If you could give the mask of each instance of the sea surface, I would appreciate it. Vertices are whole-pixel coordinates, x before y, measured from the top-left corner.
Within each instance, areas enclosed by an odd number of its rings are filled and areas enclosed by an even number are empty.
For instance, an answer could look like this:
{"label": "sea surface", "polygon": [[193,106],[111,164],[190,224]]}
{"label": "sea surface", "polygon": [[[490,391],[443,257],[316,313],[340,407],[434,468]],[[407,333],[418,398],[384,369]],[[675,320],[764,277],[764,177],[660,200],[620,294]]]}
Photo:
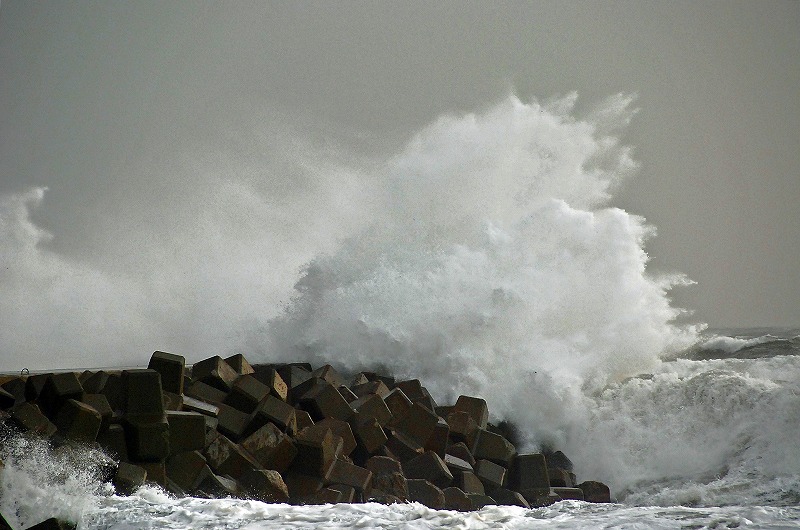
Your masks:
{"label": "sea surface", "polygon": [[598,465],[591,469],[575,464],[579,480],[593,478],[610,483],[616,503],[599,505],[569,500],[536,510],[494,505],[472,513],[432,510],[416,503],[386,506],[374,503],[303,506],[268,504],[250,500],[177,498],[154,487],[144,487],[130,497],[117,496],[102,479],[102,456],[90,451],[80,455],[56,453],[40,442],[25,439],[7,440],[0,493],[0,510],[21,529],[54,515],[78,521],[80,529],[261,529],[364,528],[454,529],[600,528],[800,528],[800,329],[768,329],[710,330],[696,344],[673,359],[661,362],[654,371],[611,384],[591,396],[584,418],[586,433],[581,442],[587,445],[596,460],[614,462],[614,468]]}

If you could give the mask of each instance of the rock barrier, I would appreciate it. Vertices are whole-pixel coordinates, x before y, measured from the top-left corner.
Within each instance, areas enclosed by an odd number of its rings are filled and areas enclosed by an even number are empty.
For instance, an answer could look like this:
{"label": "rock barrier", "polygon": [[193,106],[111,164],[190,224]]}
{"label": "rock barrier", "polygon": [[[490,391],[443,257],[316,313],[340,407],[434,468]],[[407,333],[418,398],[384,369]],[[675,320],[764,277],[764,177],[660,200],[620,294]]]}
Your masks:
{"label": "rock barrier", "polygon": [[211,357],[187,367],[182,356],[156,351],[145,369],[7,376],[0,380],[0,420],[16,429],[48,438],[55,444],[97,444],[118,462],[111,479],[119,494],[129,494],[145,483],[155,483],[173,494],[206,497],[228,496],[271,502],[301,504],[352,502],[419,502],[431,508],[470,511],[494,503],[536,508],[564,499],[611,502],[609,487],[598,481],[578,482],[571,462],[560,450],[552,453],[518,453],[512,441],[515,428],[507,423],[491,425],[485,399],[462,395],[452,405],[438,405],[418,379],[400,381],[383,374],[363,372],[349,379],[329,365],[315,368],[306,363],[251,365],[243,356]]}

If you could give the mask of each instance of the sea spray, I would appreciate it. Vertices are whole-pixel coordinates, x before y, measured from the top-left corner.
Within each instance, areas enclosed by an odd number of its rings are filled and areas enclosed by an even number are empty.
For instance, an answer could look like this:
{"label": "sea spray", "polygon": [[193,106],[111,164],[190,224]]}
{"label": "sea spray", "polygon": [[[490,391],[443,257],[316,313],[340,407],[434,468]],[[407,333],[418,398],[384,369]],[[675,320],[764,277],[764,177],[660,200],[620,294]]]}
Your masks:
{"label": "sea spray", "polygon": [[642,246],[654,231],[641,218],[608,206],[613,188],[636,168],[629,151],[613,134],[632,117],[631,98],[617,95],[584,119],[574,117],[574,95],[544,106],[510,97],[482,113],[442,117],[412,138],[403,151],[386,162],[377,180],[383,182],[384,206],[368,228],[343,243],[339,251],[319,256],[309,263],[285,312],[252,341],[266,359],[331,362],[350,371],[378,366],[401,377],[419,377],[441,402],[452,402],[458,392],[484,396],[498,416],[516,421],[530,437],[525,442],[526,449],[548,445],[563,447],[569,435],[588,421],[591,396],[607,384],[658,367],[660,355],[681,350],[696,340],[696,328],[674,324],[681,311],[670,306],[669,288],[687,282],[681,277],[657,277],[646,271],[647,255]]}

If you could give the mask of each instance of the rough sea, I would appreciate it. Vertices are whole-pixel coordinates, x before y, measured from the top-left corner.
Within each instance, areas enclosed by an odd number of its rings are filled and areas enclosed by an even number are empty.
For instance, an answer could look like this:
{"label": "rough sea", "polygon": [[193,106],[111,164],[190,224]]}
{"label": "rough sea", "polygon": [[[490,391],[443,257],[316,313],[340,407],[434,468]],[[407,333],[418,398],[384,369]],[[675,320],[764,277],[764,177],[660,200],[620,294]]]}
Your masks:
{"label": "rough sea", "polygon": [[170,238],[148,236],[114,240],[102,267],[66,259],[45,246],[51,236],[37,226],[29,213],[43,202],[44,188],[0,197],[0,242],[5,272],[0,278],[0,327],[3,331],[4,370],[78,369],[129,365],[158,349],[184,355],[189,363],[217,354],[243,353],[252,362],[305,361],[351,373],[369,369],[422,381],[439,404],[453,403],[460,393],[486,398],[491,418],[512,421],[521,431],[520,452],[549,447],[562,450],[572,461],[579,480],[603,480],[617,502],[603,505],[566,501],[544,508],[488,507],[473,513],[434,511],[417,504],[293,506],[229,499],[176,498],[149,486],[130,497],[117,497],[101,479],[100,454],[66,455],[23,437],[4,443],[0,509],[20,529],[54,516],[76,520],[80,529],[249,529],[328,528],[485,529],[560,528],[800,528],[800,329],[708,330],[686,310],[672,306],[670,290],[692,288],[682,274],[651,271],[645,243],[656,231],[642,218],[613,206],[614,190],[638,166],[617,133],[632,119],[631,98],[617,95],[587,114],[575,116],[575,94],[543,104],[522,102],[513,96],[480,113],[441,117],[415,135],[400,151],[377,162],[331,169],[336,161],[304,160],[308,178],[279,183],[262,195],[247,179],[228,174],[208,181],[180,204],[174,217],[158,218]]}

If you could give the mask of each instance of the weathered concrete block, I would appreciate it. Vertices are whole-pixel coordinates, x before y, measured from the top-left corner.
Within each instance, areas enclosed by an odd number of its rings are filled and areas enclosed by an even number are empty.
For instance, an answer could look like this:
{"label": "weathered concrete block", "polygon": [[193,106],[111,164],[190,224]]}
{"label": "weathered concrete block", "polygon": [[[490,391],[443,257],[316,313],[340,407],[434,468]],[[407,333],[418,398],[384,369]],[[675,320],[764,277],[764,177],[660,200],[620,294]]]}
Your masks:
{"label": "weathered concrete block", "polygon": [[129,458],[136,462],[147,462],[160,461],[169,456],[169,426],[165,416],[133,415],[126,415],[123,421],[127,448]]}
{"label": "weathered concrete block", "polygon": [[167,478],[175,483],[179,488],[185,492],[190,492],[198,488],[200,483],[204,477],[204,471],[207,467],[206,458],[202,455],[200,451],[187,451],[172,455],[166,462],[165,470]]}
{"label": "weathered concrete block", "polygon": [[219,405],[218,424],[217,429],[232,440],[236,442],[240,441],[245,435],[252,417],[248,414],[223,403]]}
{"label": "weathered concrete block", "polygon": [[183,395],[170,392],[166,391],[162,391],[163,403],[166,411],[181,411],[183,407]]}
{"label": "weathered concrete block", "polygon": [[101,416],[102,426],[108,425],[113,416],[113,412],[106,396],[102,394],[84,394],[82,402],[88,405],[98,412]]}
{"label": "weathered concrete block", "polygon": [[39,523],[28,528],[27,530],[74,530],[78,527],[76,524],[68,521],[58,519],[53,517]]}
{"label": "weathered concrete block", "polygon": [[375,455],[379,449],[385,445],[388,440],[387,436],[383,429],[376,419],[372,417],[362,419],[358,413],[351,419],[350,423],[357,445],[357,449],[354,457],[365,460],[370,456]]}
{"label": "weathered concrete block", "polygon": [[456,511],[472,511],[473,507],[472,502],[464,491],[456,487],[451,487],[443,489],[445,500],[445,509]]}
{"label": "weathered concrete block", "polygon": [[79,401],[83,398],[84,391],[76,375],[71,372],[63,373],[51,374],[46,380],[38,397],[37,402],[42,412],[53,420],[61,406],[71,399]]}
{"label": "weathered concrete block", "polygon": [[298,454],[291,467],[299,473],[327,478],[337,457],[341,454],[343,443],[342,438],[332,433],[331,429],[316,429],[312,426],[299,432],[294,441]]}
{"label": "weathered concrete block", "polygon": [[215,356],[203,360],[197,363],[192,366],[192,378],[196,381],[200,381],[220,390],[226,393],[230,391],[239,374],[219,356]]}
{"label": "weathered concrete block", "polygon": [[313,425],[314,423],[310,415],[305,410],[295,409],[295,417],[297,425],[296,430],[298,432],[304,429]]}
{"label": "weathered concrete block", "polygon": [[558,487],[571,488],[575,487],[571,474],[567,471],[565,469],[559,468],[548,467],[548,474],[550,481],[550,487]]}
{"label": "weathered concrete block", "polygon": [[453,411],[445,418],[450,430],[449,436],[452,441],[458,443],[463,443],[471,451],[474,447],[477,436],[480,428],[473,418],[466,411]]}
{"label": "weathered concrete block", "polygon": [[267,395],[258,405],[250,417],[247,433],[253,432],[267,423],[273,423],[282,430],[291,434],[296,433],[298,429],[297,422],[297,415],[298,411],[290,405],[279,399],[271,395]]}
{"label": "weathered concrete block", "polygon": [[451,485],[453,479],[453,475],[443,460],[434,451],[426,451],[426,452],[404,463],[403,467],[406,477],[410,479],[425,479],[440,488],[445,488]]}
{"label": "weathered concrete block", "polygon": [[200,381],[194,381],[186,388],[185,393],[186,396],[217,406],[223,403],[227,396],[226,392]]}
{"label": "weathered concrete block", "polygon": [[312,372],[312,375],[329,383],[335,388],[338,388],[342,386],[347,386],[347,381],[345,377],[340,374],[337,370],[330,365],[327,364],[318,368]]}
{"label": "weathered concrete block", "polygon": [[272,469],[282,473],[286,473],[298,452],[290,438],[271,423],[267,423],[248,437],[241,443],[241,447],[253,456],[264,469]]}
{"label": "weathered concrete block", "polygon": [[239,497],[242,490],[237,481],[230,477],[217,475],[213,473],[204,474],[204,478],[197,489],[207,493],[216,498],[225,497]]}
{"label": "weathered concrete block", "polygon": [[420,503],[432,509],[440,510],[445,508],[445,497],[442,490],[427,480],[421,479],[408,479],[407,482],[409,494],[409,500]]}
{"label": "weathered concrete block", "polygon": [[406,462],[424,453],[424,447],[415,440],[404,433],[393,429],[388,429],[389,434],[385,447],[390,451],[402,462]]}
{"label": "weathered concrete block", "polygon": [[344,399],[350,404],[354,401],[358,399],[358,398],[348,387],[344,386],[337,387],[337,389]]}
{"label": "weathered concrete block", "polygon": [[537,497],[549,495],[550,491],[550,485],[549,476],[547,472],[547,463],[544,455],[540,453],[532,453],[528,454],[518,454],[514,459],[510,468],[509,473],[508,488],[521,493],[529,503],[533,505],[538,503]]}
{"label": "weathered concrete block", "polygon": [[475,475],[479,478],[484,485],[485,489],[490,492],[495,489],[503,486],[505,482],[506,468],[488,460],[482,460],[478,459],[476,463],[474,470]]}
{"label": "weathered concrete block", "polygon": [[390,503],[395,502],[406,502],[409,498],[409,491],[406,477],[400,472],[373,473],[373,475],[370,492],[365,494],[368,499],[372,499],[376,502]]}
{"label": "weathered concrete block", "polygon": [[584,493],[584,500],[596,503],[607,503],[612,502],[609,487],[604,483],[596,481],[584,481],[576,486]]}
{"label": "weathered concrete block", "polygon": [[467,495],[472,503],[474,510],[479,510],[485,506],[490,505],[495,505],[497,504],[496,500],[492,497],[484,494],[480,494],[468,493]]}
{"label": "weathered concrete block", "polygon": [[565,487],[554,487],[550,490],[557,495],[563,500],[584,500],[584,495],[583,491],[579,488]]}
{"label": "weathered concrete block", "polygon": [[280,473],[274,470],[253,469],[248,471],[243,474],[239,482],[249,493],[252,497],[262,502],[275,503],[285,503],[289,501],[289,495],[288,488]]}
{"label": "weathered concrete block", "polygon": [[135,415],[143,414],[152,415],[164,415],[164,408],[161,381],[161,376],[157,371],[148,369],[137,369],[122,371],[122,392],[123,408],[126,414]]}
{"label": "weathered concrete block", "polygon": [[424,390],[419,379],[413,379],[396,382],[394,387],[399,389],[413,402],[418,399],[423,397],[427,394],[427,390]]}
{"label": "weathered concrete block", "polygon": [[25,400],[29,402],[33,402],[37,400],[47,380],[51,374],[35,374],[27,377],[26,381]]}
{"label": "weathered concrete block", "polygon": [[170,454],[174,454],[203,449],[205,445],[205,437],[206,421],[203,415],[196,412],[174,411],[169,411],[165,414],[169,425],[169,438]]}
{"label": "weathered concrete block", "polygon": [[183,393],[184,379],[185,358],[182,356],[160,351],[156,351],[152,355],[147,368],[157,371],[161,376],[161,380],[162,390],[174,393],[179,395]]}
{"label": "weathered concrete block", "polygon": [[236,373],[240,375],[244,375],[253,374],[255,371],[253,367],[242,354],[236,354],[231,356],[224,359],[225,363],[229,365]]}
{"label": "weathered concrete block", "polygon": [[476,460],[483,459],[489,460],[504,467],[508,467],[516,453],[515,447],[506,439],[502,436],[484,429],[480,429],[475,442],[474,448],[472,452]]}
{"label": "weathered concrete block", "polygon": [[0,515],[0,530],[13,530],[13,529],[10,525],[5,518],[1,512]]}
{"label": "weathered concrete block", "polygon": [[24,402],[14,407],[11,411],[11,419],[17,426],[26,431],[35,433],[47,438],[51,437],[57,432],[57,428],[41,411],[38,406],[28,402]]}
{"label": "weathered concrete block", "polygon": [[402,416],[411,408],[412,404],[411,400],[409,399],[401,389],[397,388],[392,390],[384,397],[384,401],[394,417],[398,418]]}
{"label": "weathered concrete block", "polygon": [[219,406],[188,396],[183,396],[182,410],[189,412],[196,412],[208,417],[218,418],[219,412]]}
{"label": "weathered concrete block", "polygon": [[130,495],[145,483],[147,476],[146,471],[142,467],[124,462],[120,462],[114,478],[112,482],[117,491],[123,495]]}
{"label": "weathered concrete block", "polygon": [[[123,397],[123,387],[121,374],[107,372],[102,389],[98,392],[105,395],[113,411],[115,411],[115,415],[120,414],[123,410],[125,405]],[[88,393],[98,393],[91,390],[89,390]],[[98,375],[96,374],[92,379]]]}
{"label": "weathered concrete block", "polygon": [[102,420],[100,413],[90,406],[84,403],[71,399],[65,402],[59,409],[56,418],[55,424],[58,429],[66,438],[74,441],[88,443],[96,441],[101,426]]}
{"label": "weathered concrete block", "polygon": [[95,394],[102,393],[110,374],[107,372],[101,370],[93,373],[87,377],[79,379],[80,381],[85,393]]}
{"label": "weathered concrete block", "polygon": [[242,375],[233,384],[232,388],[224,400],[224,403],[248,414],[254,412],[261,402],[269,393],[269,388],[264,384],[251,375]]}
{"label": "weathered concrete block", "polygon": [[6,410],[11,408],[16,402],[16,399],[14,395],[7,391],[3,388],[0,388],[0,409]]}
{"label": "weathered concrete block", "polygon": [[436,428],[438,423],[439,419],[434,413],[418,403],[414,403],[403,415],[396,417],[388,426],[402,432],[420,445],[424,447]]}
{"label": "weathered concrete block", "polygon": [[474,467],[476,461],[474,457],[467,447],[463,442],[459,442],[451,445],[446,449],[446,453],[466,461],[472,466]]}
{"label": "weathered concrete block", "polygon": [[467,461],[449,454],[445,454],[444,462],[453,475],[454,477],[456,473],[458,473],[466,471],[470,472],[474,472],[473,466]]}
{"label": "weathered concrete block", "polygon": [[488,405],[484,399],[475,397],[460,395],[453,409],[454,412],[466,412],[477,424],[479,428],[486,429],[488,422]]}
{"label": "weathered concrete block", "polygon": [[308,497],[319,491],[323,488],[324,483],[322,478],[315,476],[306,475],[289,471],[284,476],[284,480],[288,490],[290,498],[293,503],[299,502],[303,499]]}
{"label": "weathered concrete block", "polygon": [[445,420],[439,417],[436,425],[430,437],[425,445],[425,449],[436,452],[441,458],[445,458],[446,449],[449,443],[449,427]]}
{"label": "weathered concrete block", "polygon": [[[358,397],[363,397],[370,394],[376,394],[382,398],[389,394],[390,390],[383,381],[367,381],[359,384],[352,385],[350,388],[353,393]],[[366,379],[366,375],[362,374],[361,375]]]}
{"label": "weathered concrete block", "polygon": [[262,365],[254,365],[255,373],[252,375],[260,382],[267,386],[269,393],[282,401],[287,401],[288,397],[288,386],[281,376],[275,368]]}
{"label": "weathered concrete block", "polygon": [[574,472],[574,465],[570,459],[561,451],[559,451],[544,453],[549,468],[560,468],[565,470],[568,472]]}
{"label": "weathered concrete block", "polygon": [[492,490],[491,497],[500,505],[513,505],[526,508],[530,508],[530,505],[520,493],[504,488],[497,488]]}
{"label": "weathered concrete block", "polygon": [[342,502],[342,493],[340,490],[326,487],[311,495],[302,499],[301,503],[313,505],[320,504],[334,504]]}
{"label": "weathered concrete block", "polygon": [[334,386],[326,382],[322,382],[315,385],[302,396],[299,401],[300,406],[309,413],[311,417],[315,422],[328,417],[334,418],[345,421],[349,419],[353,412],[346,400],[341,395]]}
{"label": "weathered concrete block", "polygon": [[121,424],[109,424],[106,429],[101,430],[97,437],[97,441],[101,447],[111,454],[116,456],[120,461],[128,461],[129,459],[124,428]]}
{"label": "weathered concrete block", "polygon": [[393,417],[391,412],[382,398],[377,394],[367,394],[349,403],[350,407],[357,412],[363,417],[372,417],[376,419],[381,426],[385,426],[391,421]]}
{"label": "weathered concrete block", "polygon": [[[14,402],[11,406],[22,402],[25,401],[25,392],[26,382],[22,378],[16,377],[5,382],[1,385],[3,389],[14,397]],[[11,408],[10,407],[5,407],[6,409]]]}
{"label": "weathered concrete block", "polygon": [[287,386],[288,390],[287,399],[294,402],[300,397],[298,392],[293,391],[298,386],[312,378],[311,370],[306,368],[305,366],[293,365],[286,365],[276,369]]}
{"label": "weathered concrete block", "polygon": [[349,456],[356,447],[357,443],[353,432],[349,423],[344,421],[333,418],[325,418],[315,424],[314,428],[324,429],[329,428],[333,433],[333,434],[341,437],[343,442],[341,455],[345,456]]}
{"label": "weathered concrete block", "polygon": [[228,475],[237,480],[249,469],[256,469],[260,468],[259,463],[247,452],[239,446],[223,435],[219,435],[203,450],[203,455],[206,459],[209,466],[217,475]]}
{"label": "weathered concrete block", "polygon": [[166,488],[166,473],[164,460],[157,462],[142,462],[136,464],[146,470],[147,478],[146,482],[157,485],[163,488]]}
{"label": "weathered concrete block", "polygon": [[363,495],[358,493],[354,487],[348,485],[342,484],[331,484],[326,488],[336,491],[340,492],[341,496],[339,502],[344,503],[352,503],[363,502]]}
{"label": "weathered concrete block", "polygon": [[343,460],[336,460],[326,481],[329,484],[342,484],[350,486],[362,493],[369,490],[373,476],[372,472],[367,469],[348,462]]}

